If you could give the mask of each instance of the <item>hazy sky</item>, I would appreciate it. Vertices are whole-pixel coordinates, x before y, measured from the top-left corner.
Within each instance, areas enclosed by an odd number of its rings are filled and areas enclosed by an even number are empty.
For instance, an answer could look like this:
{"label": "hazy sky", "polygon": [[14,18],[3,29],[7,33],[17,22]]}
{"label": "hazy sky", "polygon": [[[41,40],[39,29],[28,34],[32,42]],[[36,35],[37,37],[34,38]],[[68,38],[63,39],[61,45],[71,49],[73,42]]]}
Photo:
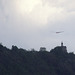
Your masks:
{"label": "hazy sky", "polygon": [[[64,45],[66,45],[68,49],[68,53],[69,51],[73,52],[74,51],[75,53],[75,0],[0,0],[0,42],[1,42],[6,46],[9,48],[11,48],[12,45],[15,45],[22,48],[29,49],[33,48],[37,50],[42,46],[43,48],[43,46],[47,48],[48,51],[56,46],[60,45],[60,42],[63,41],[64,43]],[[54,33],[57,31],[65,31],[62,33],[58,34]]]}

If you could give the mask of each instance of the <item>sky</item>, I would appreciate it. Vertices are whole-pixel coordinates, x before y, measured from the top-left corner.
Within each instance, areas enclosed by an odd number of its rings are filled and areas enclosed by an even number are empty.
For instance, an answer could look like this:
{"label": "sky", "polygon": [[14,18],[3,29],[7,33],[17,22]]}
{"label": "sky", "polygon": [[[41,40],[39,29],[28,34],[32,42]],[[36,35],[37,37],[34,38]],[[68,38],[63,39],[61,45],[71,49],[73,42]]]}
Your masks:
{"label": "sky", "polygon": [[[42,47],[46,47],[49,52],[52,49],[57,46],[61,46],[60,45],[63,40],[64,45],[68,47],[67,48],[68,52],[75,52],[75,0],[0,0],[0,42],[7,47],[10,48],[13,46],[11,45],[15,45],[20,48],[20,47],[26,49],[30,49],[34,48],[35,50],[39,50],[41,46]],[[55,33],[60,31],[64,31],[64,32],[57,34]]]}

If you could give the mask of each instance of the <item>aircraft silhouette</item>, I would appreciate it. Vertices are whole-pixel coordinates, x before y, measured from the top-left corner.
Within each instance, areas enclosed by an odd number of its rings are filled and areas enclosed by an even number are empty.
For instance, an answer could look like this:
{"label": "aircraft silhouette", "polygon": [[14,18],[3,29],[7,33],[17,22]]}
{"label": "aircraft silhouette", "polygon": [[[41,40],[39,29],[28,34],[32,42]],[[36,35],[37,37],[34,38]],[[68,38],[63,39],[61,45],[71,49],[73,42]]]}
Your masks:
{"label": "aircraft silhouette", "polygon": [[58,31],[60,32],[56,32],[56,34],[64,32],[65,31]]}

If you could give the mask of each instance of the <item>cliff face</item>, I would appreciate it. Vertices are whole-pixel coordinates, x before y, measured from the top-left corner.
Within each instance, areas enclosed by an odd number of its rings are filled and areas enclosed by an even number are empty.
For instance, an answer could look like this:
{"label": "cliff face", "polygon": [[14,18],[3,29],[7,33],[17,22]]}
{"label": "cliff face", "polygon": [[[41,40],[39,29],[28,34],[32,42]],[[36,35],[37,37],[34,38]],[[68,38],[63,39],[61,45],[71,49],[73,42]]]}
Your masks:
{"label": "cliff face", "polygon": [[0,75],[75,75],[75,55],[72,53],[68,53],[66,52],[68,51],[64,52],[61,47],[56,47],[49,52],[45,51],[27,51],[23,49],[18,49],[15,45],[14,47],[13,45],[11,50],[7,48],[2,45],[0,45]]}

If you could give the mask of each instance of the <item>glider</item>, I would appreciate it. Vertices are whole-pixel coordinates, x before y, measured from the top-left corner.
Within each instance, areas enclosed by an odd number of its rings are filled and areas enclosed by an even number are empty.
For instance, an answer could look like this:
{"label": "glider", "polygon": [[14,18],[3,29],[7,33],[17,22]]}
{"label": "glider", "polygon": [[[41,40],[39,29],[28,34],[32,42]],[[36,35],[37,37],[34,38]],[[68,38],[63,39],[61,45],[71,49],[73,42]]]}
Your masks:
{"label": "glider", "polygon": [[56,34],[64,32],[65,31],[58,31],[60,32],[56,32]]}

